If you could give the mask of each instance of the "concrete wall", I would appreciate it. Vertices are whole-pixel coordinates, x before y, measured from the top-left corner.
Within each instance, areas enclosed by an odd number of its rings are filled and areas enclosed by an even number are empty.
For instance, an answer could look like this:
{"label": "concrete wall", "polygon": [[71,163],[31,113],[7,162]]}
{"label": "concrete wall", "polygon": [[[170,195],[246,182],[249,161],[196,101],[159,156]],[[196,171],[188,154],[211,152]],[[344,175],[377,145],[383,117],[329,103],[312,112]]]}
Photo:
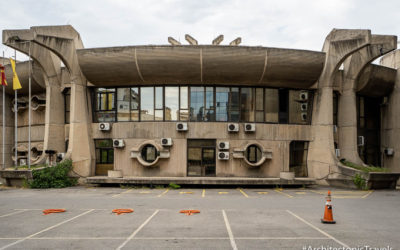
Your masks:
{"label": "concrete wall", "polygon": [[[216,159],[216,176],[278,177],[280,171],[289,171],[289,145],[292,140],[297,140],[308,141],[312,140],[311,125],[256,124],[256,133],[245,133],[242,123],[239,133],[227,133],[227,123],[188,123],[188,132],[180,132],[176,131],[176,122],[122,122],[118,123],[114,123],[110,132],[103,132],[98,130],[98,123],[92,123],[93,139],[109,138],[110,139],[124,139],[125,143],[125,147],[121,149],[114,149],[114,168],[117,170],[122,170],[124,176],[186,176],[187,168],[187,139],[216,139],[217,143],[221,141],[229,141],[230,145],[230,154],[234,148],[244,148],[246,144],[256,142],[262,145],[265,150],[272,151],[272,159],[267,159],[260,167],[251,167],[247,165],[243,159],[232,158],[232,153],[229,161],[224,161]],[[170,149],[170,159],[162,159],[153,167],[145,167],[140,164],[137,159],[130,159],[130,149],[139,147],[141,143],[147,140],[153,140],[155,143],[160,144],[160,139],[165,137],[173,139],[173,145]]]}
{"label": "concrete wall", "polygon": [[[14,165],[13,164],[11,156],[12,156],[12,149],[14,145],[14,114],[11,110],[12,103],[12,99],[9,95],[5,95],[5,121],[6,125],[5,130],[5,146],[4,144],[5,150],[5,167],[7,167]],[[3,128],[3,116],[2,118],[3,110],[3,94],[1,88],[0,89],[0,124],[0,145],[2,144]],[[4,166],[3,167],[2,145],[0,148],[0,165],[2,169]]]}

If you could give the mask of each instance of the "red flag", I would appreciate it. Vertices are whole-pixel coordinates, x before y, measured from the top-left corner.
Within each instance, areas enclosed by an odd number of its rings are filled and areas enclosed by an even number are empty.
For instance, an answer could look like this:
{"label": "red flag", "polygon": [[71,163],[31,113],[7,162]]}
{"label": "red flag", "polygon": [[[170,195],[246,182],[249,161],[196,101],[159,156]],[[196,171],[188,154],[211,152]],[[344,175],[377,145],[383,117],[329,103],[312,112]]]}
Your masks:
{"label": "red flag", "polygon": [[3,67],[0,63],[0,79],[1,85],[6,86],[7,86],[7,83],[5,75],[5,70],[4,65]]}

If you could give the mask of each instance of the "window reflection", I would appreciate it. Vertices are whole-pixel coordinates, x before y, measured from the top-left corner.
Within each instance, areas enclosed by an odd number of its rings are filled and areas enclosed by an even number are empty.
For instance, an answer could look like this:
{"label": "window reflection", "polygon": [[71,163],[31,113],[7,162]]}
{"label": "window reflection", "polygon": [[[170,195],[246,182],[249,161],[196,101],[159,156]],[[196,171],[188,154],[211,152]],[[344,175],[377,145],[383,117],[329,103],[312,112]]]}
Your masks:
{"label": "window reflection", "polygon": [[204,111],[204,87],[190,87],[190,121],[203,121]]}
{"label": "window reflection", "polygon": [[129,121],[130,119],[130,88],[120,88],[118,89],[117,90],[117,117],[118,121]]}
{"label": "window reflection", "polygon": [[229,88],[227,87],[217,87],[216,90],[216,121],[228,121],[228,112],[229,94]]}
{"label": "window reflection", "polygon": [[154,120],[154,88],[152,87],[142,87],[140,90],[141,97],[140,106],[141,106],[140,117],[141,121],[149,121]]}
{"label": "window reflection", "polygon": [[279,100],[278,89],[265,89],[264,100],[265,108],[264,106],[265,112],[265,122],[276,123],[278,123],[279,104]]}
{"label": "window reflection", "polygon": [[178,120],[179,112],[179,87],[165,87],[165,120],[170,121],[176,121]]}
{"label": "window reflection", "polygon": [[255,108],[254,101],[254,88],[242,88],[241,91],[241,121],[255,122],[254,121]]}
{"label": "window reflection", "polygon": [[238,122],[240,117],[240,107],[239,88],[234,87],[232,88],[231,88],[229,104],[229,120],[233,122]]}

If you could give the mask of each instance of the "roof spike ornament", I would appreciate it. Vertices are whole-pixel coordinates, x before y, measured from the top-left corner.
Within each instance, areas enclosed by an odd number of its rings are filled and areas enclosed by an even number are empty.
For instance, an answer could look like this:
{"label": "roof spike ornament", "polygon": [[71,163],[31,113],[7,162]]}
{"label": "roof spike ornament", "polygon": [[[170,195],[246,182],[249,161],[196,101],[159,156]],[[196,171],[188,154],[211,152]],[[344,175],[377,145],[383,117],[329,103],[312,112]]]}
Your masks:
{"label": "roof spike ornament", "polygon": [[172,45],[181,45],[181,43],[172,37],[168,37],[168,42]]}
{"label": "roof spike ornament", "polygon": [[224,37],[224,35],[220,34],[222,35],[220,35],[217,37],[212,41],[212,45],[218,45],[223,41]]}
{"label": "roof spike ornament", "polygon": [[229,45],[232,46],[238,46],[241,42],[241,40],[242,42],[241,37],[239,37],[237,38],[231,42],[230,43]]}
{"label": "roof spike ornament", "polygon": [[198,41],[188,34],[185,35],[185,40],[188,41],[189,44],[192,45],[198,45]]}

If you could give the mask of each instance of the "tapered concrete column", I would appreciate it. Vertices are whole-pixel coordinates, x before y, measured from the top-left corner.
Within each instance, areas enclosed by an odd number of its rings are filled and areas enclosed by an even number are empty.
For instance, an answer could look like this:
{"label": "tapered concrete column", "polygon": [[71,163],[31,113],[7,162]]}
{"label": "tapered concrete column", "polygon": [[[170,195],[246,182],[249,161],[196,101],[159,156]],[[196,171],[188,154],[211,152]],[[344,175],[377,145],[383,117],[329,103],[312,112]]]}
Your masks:
{"label": "tapered concrete column", "polygon": [[[342,62],[351,54],[369,44],[371,35],[369,30],[343,30],[333,29],[324,42],[323,50],[326,54],[325,67],[318,81],[318,90],[314,102],[312,123],[313,129],[313,141],[310,142],[308,157],[308,162],[309,174],[311,177],[320,178],[326,177],[337,168],[337,164],[338,160],[335,155],[333,132],[333,89],[334,75]],[[327,183],[321,180],[320,183]]]}
{"label": "tapered concrete column", "polygon": [[341,158],[344,158],[349,161],[359,164],[363,164],[363,162],[360,158],[358,153],[357,138],[357,116],[356,93],[357,85],[359,77],[363,70],[374,60],[380,56],[385,54],[397,48],[397,36],[371,35],[371,45],[363,48],[354,53],[345,60],[344,65],[344,75],[342,87],[342,93],[339,99],[338,125],[339,139],[339,148],[341,151]]}
{"label": "tapered concrete column", "polygon": [[[32,59],[42,67],[44,74],[44,78],[46,85],[46,104],[44,142],[43,149],[44,151],[50,149],[59,152],[65,152],[64,117],[64,107],[63,96],[60,90],[61,84],[61,62],[59,58],[49,50],[38,44],[33,42],[33,35],[31,30],[28,29],[24,30],[3,30],[3,43],[8,46],[13,48],[27,55],[31,55]],[[32,164],[38,164],[43,163],[46,159],[46,155],[42,154],[43,155]],[[18,37],[20,41],[16,41],[11,38]]]}
{"label": "tapered concrete column", "polygon": [[33,41],[47,48],[57,55],[63,62],[70,73],[71,79],[71,96],[70,119],[69,145],[66,157],[70,157],[73,161],[74,171],[82,176],[90,176],[94,168],[93,164],[94,152],[93,142],[91,136],[89,123],[88,98],[86,91],[87,82],[80,69],[77,58],[76,49],[81,49],[83,46],[79,33],[69,25],[64,26],[52,26],[32,27],[31,30],[33,33]]}
{"label": "tapered concrete column", "polygon": [[[400,172],[400,50],[397,50],[385,56],[381,59],[380,63],[387,67],[391,67],[397,69],[397,74],[394,88],[388,99],[388,104],[384,114],[382,116],[383,119],[382,124],[382,148],[390,148],[394,149],[394,154],[391,156],[383,155],[383,166],[390,169],[391,172]],[[400,184],[400,181],[397,183]]]}

